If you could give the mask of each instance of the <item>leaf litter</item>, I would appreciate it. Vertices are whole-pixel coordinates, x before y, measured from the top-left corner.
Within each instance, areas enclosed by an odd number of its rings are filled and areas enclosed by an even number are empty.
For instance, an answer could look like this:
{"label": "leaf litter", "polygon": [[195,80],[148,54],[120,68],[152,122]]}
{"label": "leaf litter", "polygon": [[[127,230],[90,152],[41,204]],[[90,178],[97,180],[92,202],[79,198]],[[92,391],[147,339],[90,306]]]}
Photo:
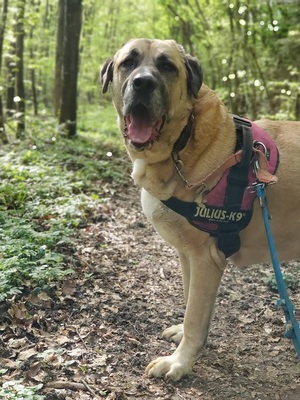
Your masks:
{"label": "leaf litter", "polygon": [[[122,192],[105,186],[106,202],[94,208],[88,220],[78,229],[72,245],[64,245],[61,250],[68,257],[70,265],[77,273],[55,287],[52,294],[43,292],[17,297],[1,306],[0,329],[0,379],[1,383],[18,380],[29,386],[43,385],[39,392],[46,400],[97,399],[119,400],[130,399],[149,399],[258,400],[295,400],[300,398],[300,369],[292,343],[282,338],[284,327],[282,311],[273,308],[278,296],[266,286],[265,277],[272,275],[272,267],[267,264],[244,268],[228,267],[220,287],[214,316],[207,346],[188,377],[177,383],[156,379],[150,379],[144,375],[145,366],[157,356],[170,354],[176,346],[161,339],[161,333],[167,326],[181,322],[184,315],[181,276],[177,254],[155,232],[143,215],[140,206],[138,189],[130,186],[122,188]],[[297,311],[300,316],[300,292],[293,291],[291,295]]]}

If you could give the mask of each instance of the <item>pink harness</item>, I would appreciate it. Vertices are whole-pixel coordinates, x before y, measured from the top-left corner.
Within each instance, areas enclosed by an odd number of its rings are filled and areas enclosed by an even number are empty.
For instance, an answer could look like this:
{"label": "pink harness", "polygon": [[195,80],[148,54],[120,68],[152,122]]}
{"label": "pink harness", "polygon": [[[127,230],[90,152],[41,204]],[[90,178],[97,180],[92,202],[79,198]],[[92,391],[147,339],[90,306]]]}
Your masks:
{"label": "pink harness", "polygon": [[233,116],[236,124],[237,136],[238,140],[242,138],[243,143],[242,145],[243,157],[240,162],[225,171],[216,186],[207,193],[205,197],[205,204],[201,206],[194,202],[185,202],[174,197],[162,202],[168,206],[168,207],[187,218],[190,223],[197,228],[208,233],[217,238],[219,249],[223,251],[226,257],[228,257],[238,251],[240,246],[239,232],[247,226],[251,220],[252,214],[253,203],[256,197],[256,191],[254,187],[257,180],[257,174],[255,173],[256,153],[252,149],[259,149],[264,153],[268,162],[267,168],[269,173],[273,175],[276,171],[279,163],[279,155],[277,147],[275,143],[265,131],[255,124],[245,119]]}

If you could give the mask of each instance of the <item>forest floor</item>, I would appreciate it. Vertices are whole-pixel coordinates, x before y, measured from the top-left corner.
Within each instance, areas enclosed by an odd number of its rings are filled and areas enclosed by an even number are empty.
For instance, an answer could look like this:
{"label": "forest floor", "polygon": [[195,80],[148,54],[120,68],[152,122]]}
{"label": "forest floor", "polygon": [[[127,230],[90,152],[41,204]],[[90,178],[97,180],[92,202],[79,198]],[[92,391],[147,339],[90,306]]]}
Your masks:
{"label": "forest floor", "polygon": [[[295,351],[290,341],[282,338],[284,328],[282,311],[273,308],[278,296],[267,287],[266,280],[272,273],[271,265],[259,265],[241,269],[231,266],[226,271],[220,288],[207,346],[195,365],[191,374],[177,384],[160,379],[149,379],[144,373],[145,366],[157,356],[170,354],[176,346],[161,339],[161,332],[168,326],[181,322],[184,314],[181,274],[176,253],[162,241],[142,214],[138,189],[134,187],[117,188],[108,185],[103,188],[106,199],[105,203],[96,208],[90,217],[77,232],[77,236],[72,243],[61,249],[77,274],[55,287],[52,294],[40,293],[32,294],[10,303],[2,312],[0,327],[0,346],[2,379],[9,381],[22,376],[30,387],[43,383],[41,394],[46,400],[101,399],[117,400],[138,399],[268,400],[300,400],[300,370]],[[300,290],[291,294],[299,316],[300,304]]]}

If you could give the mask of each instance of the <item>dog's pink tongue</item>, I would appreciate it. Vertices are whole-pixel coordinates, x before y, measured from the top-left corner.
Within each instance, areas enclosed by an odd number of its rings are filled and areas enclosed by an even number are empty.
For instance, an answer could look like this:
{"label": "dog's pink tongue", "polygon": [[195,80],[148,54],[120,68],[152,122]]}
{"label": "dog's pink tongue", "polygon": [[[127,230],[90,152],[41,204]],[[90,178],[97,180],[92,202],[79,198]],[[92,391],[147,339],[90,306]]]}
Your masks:
{"label": "dog's pink tongue", "polygon": [[127,135],[130,140],[134,143],[143,144],[155,139],[156,132],[154,128],[156,123],[147,115],[143,114],[139,115],[131,115],[126,117],[127,125]]}

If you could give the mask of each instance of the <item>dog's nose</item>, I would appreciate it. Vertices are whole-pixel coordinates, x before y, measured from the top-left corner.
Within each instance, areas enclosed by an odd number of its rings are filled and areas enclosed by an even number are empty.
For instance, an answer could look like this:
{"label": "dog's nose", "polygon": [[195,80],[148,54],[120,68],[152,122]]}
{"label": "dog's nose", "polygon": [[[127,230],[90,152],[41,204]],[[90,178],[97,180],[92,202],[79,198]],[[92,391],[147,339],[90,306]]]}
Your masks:
{"label": "dog's nose", "polygon": [[156,88],[157,84],[155,77],[152,74],[148,73],[139,73],[134,77],[133,82],[133,86],[135,90],[139,91],[143,91],[152,92]]}

